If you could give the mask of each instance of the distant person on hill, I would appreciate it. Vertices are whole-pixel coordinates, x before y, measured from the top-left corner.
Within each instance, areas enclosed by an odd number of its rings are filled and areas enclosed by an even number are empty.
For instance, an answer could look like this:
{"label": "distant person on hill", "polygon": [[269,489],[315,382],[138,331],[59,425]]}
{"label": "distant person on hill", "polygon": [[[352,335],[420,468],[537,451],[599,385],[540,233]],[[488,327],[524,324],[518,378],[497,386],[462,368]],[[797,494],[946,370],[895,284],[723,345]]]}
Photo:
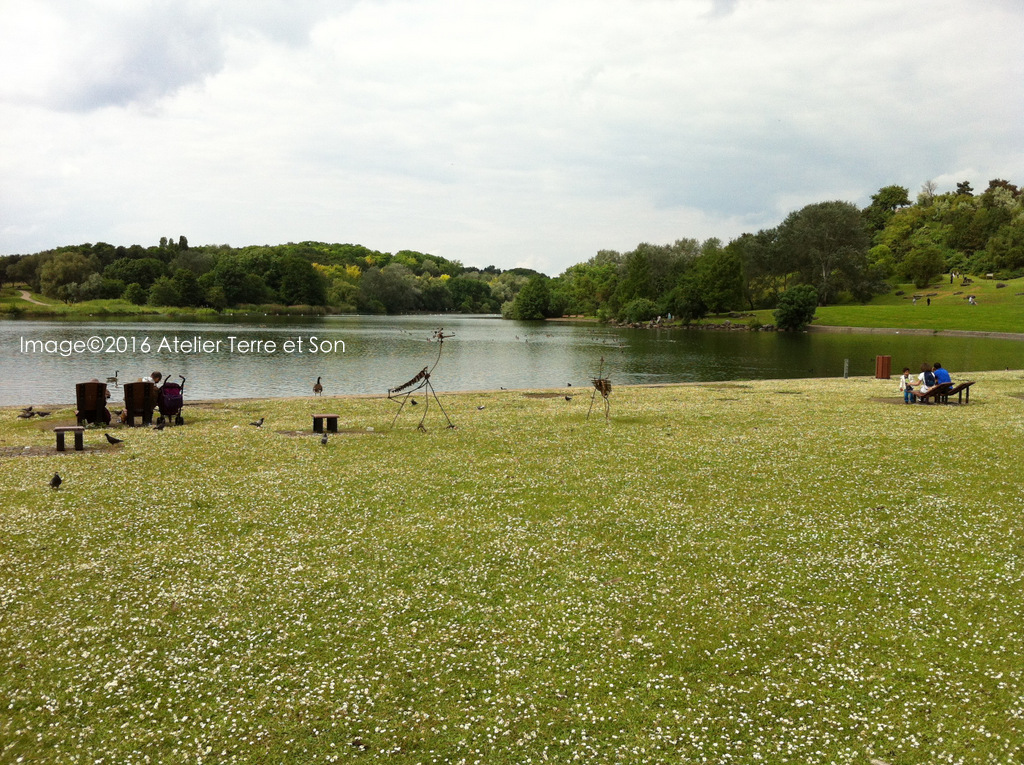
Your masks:
{"label": "distant person on hill", "polygon": [[905,367],[899,383],[899,389],[903,394],[905,404],[910,404],[914,402],[913,390],[914,386],[911,376],[909,367]]}
{"label": "distant person on hill", "polygon": [[951,377],[948,371],[942,367],[941,363],[937,362],[933,366],[933,373],[937,383],[952,383]]}

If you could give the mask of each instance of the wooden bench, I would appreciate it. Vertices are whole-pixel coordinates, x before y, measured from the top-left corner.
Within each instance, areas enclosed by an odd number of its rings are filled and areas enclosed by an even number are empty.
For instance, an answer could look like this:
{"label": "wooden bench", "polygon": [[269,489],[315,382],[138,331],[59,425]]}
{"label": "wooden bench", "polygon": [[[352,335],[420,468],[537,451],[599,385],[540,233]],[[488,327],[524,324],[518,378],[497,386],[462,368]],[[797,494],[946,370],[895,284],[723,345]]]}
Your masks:
{"label": "wooden bench", "polygon": [[152,425],[153,411],[157,407],[158,389],[154,383],[137,381],[123,385],[125,406],[124,416],[126,424],[130,427],[134,427],[136,417],[140,417],[143,425]]}
{"label": "wooden bench", "polygon": [[54,428],[56,436],[56,449],[61,452],[65,451],[65,434],[69,432],[74,433],[74,447],[75,451],[84,451],[84,432],[85,428],[82,426],[59,426]]}
{"label": "wooden bench", "polygon": [[924,394],[914,389],[914,394],[915,400],[921,403],[930,404],[932,399],[937,402],[943,401],[945,397],[953,387],[953,383],[940,383],[927,390]]}
{"label": "wooden bench", "polygon": [[949,397],[955,394],[958,396],[958,404],[969,404],[970,387],[973,385],[975,381],[966,381],[957,384],[942,395],[942,403],[949,403]]}
{"label": "wooden bench", "polygon": [[86,423],[103,424],[110,422],[110,414],[106,407],[107,395],[107,384],[96,381],[91,381],[76,384],[76,419],[78,426]]}
{"label": "wooden bench", "polygon": [[326,428],[327,432],[336,433],[338,430],[338,420],[339,416],[335,414],[313,414],[313,431],[316,433],[324,433],[324,423],[326,420]]}

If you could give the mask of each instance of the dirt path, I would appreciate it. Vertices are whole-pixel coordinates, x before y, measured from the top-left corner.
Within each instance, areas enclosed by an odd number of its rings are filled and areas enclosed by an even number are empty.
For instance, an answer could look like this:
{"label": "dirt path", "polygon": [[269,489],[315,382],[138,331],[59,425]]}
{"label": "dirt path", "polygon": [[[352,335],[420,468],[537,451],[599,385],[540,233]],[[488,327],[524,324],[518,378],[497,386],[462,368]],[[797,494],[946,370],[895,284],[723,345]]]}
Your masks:
{"label": "dirt path", "polygon": [[46,306],[47,304],[37,300],[32,297],[30,292],[26,290],[20,290],[20,296],[28,302],[38,305]]}

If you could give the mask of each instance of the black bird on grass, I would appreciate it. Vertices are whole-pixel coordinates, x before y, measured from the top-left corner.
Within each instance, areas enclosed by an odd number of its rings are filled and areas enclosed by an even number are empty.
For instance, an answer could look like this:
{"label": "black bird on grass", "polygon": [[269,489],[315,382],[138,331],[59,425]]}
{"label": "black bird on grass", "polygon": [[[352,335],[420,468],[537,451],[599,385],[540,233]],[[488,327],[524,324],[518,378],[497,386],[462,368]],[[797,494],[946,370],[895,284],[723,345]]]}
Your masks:
{"label": "black bird on grass", "polygon": [[419,403],[414,399],[410,399],[412,405],[415,406]]}
{"label": "black bird on grass", "polygon": [[325,432],[321,437],[320,443],[325,446],[328,444],[328,436]]}
{"label": "black bird on grass", "polygon": [[24,411],[17,415],[18,418],[25,419],[29,419],[35,416],[36,413],[31,411]]}
{"label": "black bird on grass", "polygon": [[483,410],[485,409],[485,405],[480,405],[476,408],[479,410]]}
{"label": "black bird on grass", "polygon": [[112,445],[123,443],[123,440],[115,437],[109,434],[110,433],[105,433],[106,440]]}
{"label": "black bird on grass", "polygon": [[165,422],[161,421],[160,421],[155,425],[154,425],[152,429],[154,430],[161,431],[165,428]]}
{"label": "black bird on grass", "polygon": [[251,422],[250,425],[255,426],[253,427],[261,428],[264,422],[265,417],[261,417],[258,421]]}
{"label": "black bird on grass", "polygon": [[49,483],[50,487],[54,489],[58,489],[62,482],[62,479],[57,472],[51,479]]}
{"label": "black bird on grass", "polygon": [[572,400],[572,396],[569,395],[565,395],[564,397],[565,401],[570,401]]}
{"label": "black bird on grass", "polygon": [[35,412],[35,414],[40,417],[44,417],[49,416],[50,412],[46,411],[39,411]]}

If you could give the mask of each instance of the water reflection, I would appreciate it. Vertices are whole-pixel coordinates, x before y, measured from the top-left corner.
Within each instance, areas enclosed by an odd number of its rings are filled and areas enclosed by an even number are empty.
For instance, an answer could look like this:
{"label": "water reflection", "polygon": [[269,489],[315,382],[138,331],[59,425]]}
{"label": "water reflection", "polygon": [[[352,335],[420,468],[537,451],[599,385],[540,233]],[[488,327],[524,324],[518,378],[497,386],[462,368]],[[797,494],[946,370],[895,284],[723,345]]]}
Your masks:
{"label": "water reflection", "polygon": [[[877,354],[891,355],[893,372],[905,365],[917,370],[922,361],[941,361],[954,372],[1021,367],[1022,344],[1017,341],[920,335],[839,334],[794,334],[620,329],[581,323],[519,323],[493,317],[441,316],[284,318],[268,317],[261,321],[105,321],[83,322],[0,320],[0,406],[67,402],[73,398],[73,383],[94,378],[104,380],[118,371],[121,382],[138,379],[155,369],[173,377],[187,377],[186,399],[309,396],[317,376],[323,377],[325,395],[387,392],[437,360],[439,348],[430,338],[439,326],[449,335],[433,381],[438,390],[587,386],[605,358],[605,373],[616,385],[745,379],[842,376],[847,358],[851,375],[872,375]],[[62,342],[79,342],[80,348],[63,356],[55,347]],[[189,350],[188,346],[197,337],[208,345]],[[323,342],[338,350],[323,353]]]}

